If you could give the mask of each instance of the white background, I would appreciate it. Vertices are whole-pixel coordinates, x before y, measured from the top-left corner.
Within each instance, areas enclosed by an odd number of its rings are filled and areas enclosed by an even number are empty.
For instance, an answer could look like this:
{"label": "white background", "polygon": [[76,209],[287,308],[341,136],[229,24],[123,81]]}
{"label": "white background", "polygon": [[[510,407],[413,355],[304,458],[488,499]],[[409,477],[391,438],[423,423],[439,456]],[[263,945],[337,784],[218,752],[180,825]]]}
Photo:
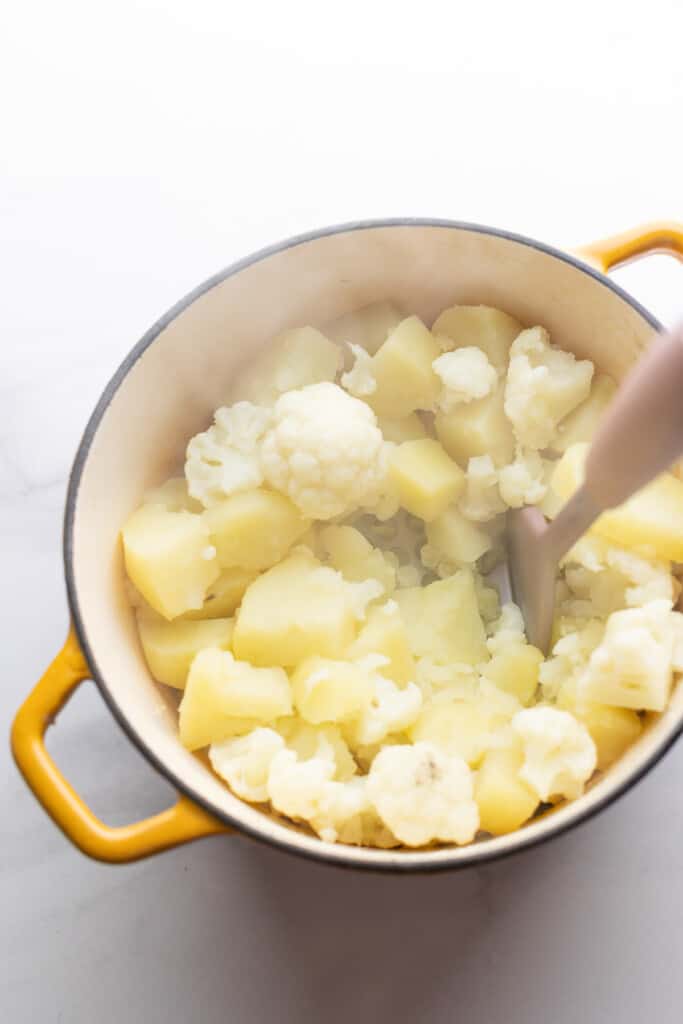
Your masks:
{"label": "white background", "polygon": [[[487,3],[322,3],[36,2],[5,6],[0,17],[0,665],[2,730],[63,639],[68,624],[59,547],[65,479],[83,425],[109,375],[144,330],[186,291],[228,262],[290,234],[347,219],[404,215],[452,217],[505,227],[566,248],[653,218],[683,219],[681,0]],[[88,862],[68,845],[27,792],[5,751],[0,750],[0,1017],[9,1022],[218,1022],[477,1021],[536,1022],[678,1020],[683,992],[683,749],[679,745],[637,789],[593,823],[546,847],[505,862],[457,875],[399,878],[354,875],[297,861],[242,839],[215,838],[135,866],[112,868]],[[162,807],[171,793],[123,738],[91,686],[86,686],[60,720],[50,747],[95,810],[112,823],[125,823]],[[683,267],[657,256],[619,271],[616,278],[666,322],[683,313]]]}

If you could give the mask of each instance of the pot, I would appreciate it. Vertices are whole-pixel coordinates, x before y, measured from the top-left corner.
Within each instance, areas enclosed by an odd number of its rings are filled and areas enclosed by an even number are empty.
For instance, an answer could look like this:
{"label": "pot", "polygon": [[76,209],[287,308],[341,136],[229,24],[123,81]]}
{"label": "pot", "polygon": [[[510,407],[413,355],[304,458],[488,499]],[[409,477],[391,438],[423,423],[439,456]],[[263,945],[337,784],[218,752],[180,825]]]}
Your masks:
{"label": "pot", "polygon": [[[145,490],[169,476],[182,461],[187,438],[206,427],[215,408],[223,402],[232,375],[267,340],[281,330],[307,323],[318,325],[374,300],[392,299],[429,323],[441,309],[455,302],[486,304],[503,308],[524,323],[546,325],[554,341],[619,380],[660,327],[654,316],[605,276],[614,265],[661,250],[683,258],[683,228],[672,224],[653,225],[587,246],[572,256],[522,236],[466,223],[413,219],[352,223],[299,236],[250,256],[212,277],[176,305],[138,342],[108,384],[86,427],[69,479],[64,528],[64,567],[73,626],[62,650],[20,709],[13,724],[12,745],[17,765],[39,801],[66,835],[84,853],[109,863],[132,861],[204,836],[238,830],[290,852],[348,867],[406,871],[465,867],[528,848],[586,820],[632,786],[665,752],[683,729],[683,687],[678,686],[665,713],[651,716],[639,740],[578,800],[557,806],[514,833],[465,846],[417,850],[382,850],[327,844],[306,831],[235,797],[203,760],[184,749],[178,740],[176,699],[150,678],[139,646],[133,614],[126,598],[119,530]],[[88,809],[50,758],[43,743],[45,730],[82,680],[91,678],[131,741],[180,793],[177,803],[160,814],[125,827],[108,828]]]}

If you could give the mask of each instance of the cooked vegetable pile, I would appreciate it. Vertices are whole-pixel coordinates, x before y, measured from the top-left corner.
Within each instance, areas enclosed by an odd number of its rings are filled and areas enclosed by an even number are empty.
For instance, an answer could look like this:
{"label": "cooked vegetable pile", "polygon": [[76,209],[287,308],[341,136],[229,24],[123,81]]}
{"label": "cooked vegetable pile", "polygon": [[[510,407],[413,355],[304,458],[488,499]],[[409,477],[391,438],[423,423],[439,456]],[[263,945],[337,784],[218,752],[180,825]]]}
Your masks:
{"label": "cooked vegetable pile", "polygon": [[184,473],[149,493],[122,529],[125,562],[145,657],[154,679],[180,691],[179,738],[189,750],[207,749],[212,767],[237,796],[311,828],[325,841],[385,847],[472,842],[478,835],[507,833],[524,825],[544,803],[577,798],[595,773],[607,769],[640,735],[645,713],[665,710],[677,673],[683,672],[683,614],[672,610],[681,589],[675,573],[683,559],[683,481],[666,473],[620,508],[604,515],[566,557],[558,573],[554,646],[548,659],[526,641],[521,614],[514,604],[503,605],[485,576],[502,557],[506,509],[536,503],[551,518],[580,483],[589,439],[616,386],[590,363],[552,345],[546,331],[484,306],[452,306],[431,327],[387,303],[377,303],[328,325],[324,334],[310,326],[284,332],[264,348],[237,379],[210,427],[189,441]]}

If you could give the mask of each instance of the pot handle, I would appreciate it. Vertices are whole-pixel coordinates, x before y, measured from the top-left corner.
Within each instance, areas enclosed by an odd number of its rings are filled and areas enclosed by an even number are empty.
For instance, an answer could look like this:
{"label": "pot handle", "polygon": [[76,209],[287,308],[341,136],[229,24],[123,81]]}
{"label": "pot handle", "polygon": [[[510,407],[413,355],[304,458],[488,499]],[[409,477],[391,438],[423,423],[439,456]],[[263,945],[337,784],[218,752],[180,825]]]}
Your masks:
{"label": "pot handle", "polygon": [[652,253],[665,253],[683,261],[683,225],[672,221],[661,221],[640,226],[624,232],[581,247],[574,251],[576,255],[603,273],[607,273],[615,267]]}
{"label": "pot handle", "polygon": [[99,820],[85,804],[62,774],[48,753],[44,744],[45,731],[82,681],[90,678],[90,671],[75,634],[72,628],[63,647],[17,713],[11,730],[11,746],[17,766],[36,797],[58,826],[80,851],[97,860],[113,863],[131,862],[207,835],[232,832],[229,828],[181,794],[176,803],[159,814],[123,827],[110,827]]}

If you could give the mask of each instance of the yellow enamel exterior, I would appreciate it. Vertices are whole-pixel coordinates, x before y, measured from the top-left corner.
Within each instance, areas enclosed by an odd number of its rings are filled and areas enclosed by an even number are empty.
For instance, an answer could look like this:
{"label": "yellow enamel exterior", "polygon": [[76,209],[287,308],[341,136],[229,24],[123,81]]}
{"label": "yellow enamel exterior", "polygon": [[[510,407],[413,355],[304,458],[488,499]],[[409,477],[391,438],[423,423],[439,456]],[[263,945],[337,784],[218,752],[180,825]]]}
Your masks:
{"label": "yellow enamel exterior", "polygon": [[587,245],[576,250],[574,254],[604,273],[617,266],[651,253],[665,253],[683,261],[683,225],[672,221],[663,221],[650,223]]}
{"label": "yellow enamel exterior", "polygon": [[180,796],[173,806],[154,816],[127,826],[112,828],[100,821],[84,803],[61,773],[45,748],[44,739],[45,731],[82,681],[91,677],[88,665],[72,629],[63,647],[18,712],[13,724],[11,736],[12,751],[18,767],[40,803],[69,839],[84,853],[98,860],[113,863],[131,862],[211,834],[232,832],[229,828],[184,796]]}
{"label": "yellow enamel exterior", "polygon": [[[90,677],[90,670],[72,629],[63,647],[16,715],[11,734],[12,749],[17,765],[36,797],[63,832],[82,852],[98,860],[114,863],[131,862],[208,835],[233,832],[227,826],[184,796],[180,796],[176,804],[157,815],[127,826],[114,828],[105,825],[91,812],[61,773],[47,752],[44,743],[45,731],[80,683]],[[683,225],[672,222],[656,222],[576,249],[574,255],[604,273],[622,263],[655,252],[664,252],[683,260]]]}

